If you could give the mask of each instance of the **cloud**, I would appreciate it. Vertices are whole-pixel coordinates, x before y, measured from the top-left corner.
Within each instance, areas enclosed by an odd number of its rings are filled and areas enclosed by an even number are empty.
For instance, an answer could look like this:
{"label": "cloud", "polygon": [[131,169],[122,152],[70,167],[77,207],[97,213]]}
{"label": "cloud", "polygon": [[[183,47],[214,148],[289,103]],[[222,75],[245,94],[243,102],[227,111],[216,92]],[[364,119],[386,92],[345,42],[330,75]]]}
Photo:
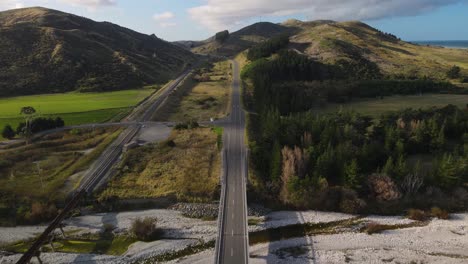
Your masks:
{"label": "cloud", "polygon": [[164,28],[173,27],[177,26],[177,23],[173,22],[163,22],[159,23],[160,27]]}
{"label": "cloud", "polygon": [[153,17],[154,20],[158,22],[160,27],[165,28],[177,26],[177,23],[170,21],[175,17],[174,13],[168,11],[163,13],[155,14]]}
{"label": "cloud", "polygon": [[168,20],[173,18],[176,16],[171,12],[163,12],[165,13],[155,14],[153,17],[154,20],[159,21]]}
{"label": "cloud", "polygon": [[0,10],[5,10],[17,8],[21,8],[25,6],[24,5],[21,1],[15,0],[0,0]]}
{"label": "cloud", "polygon": [[233,25],[243,24],[250,19],[265,16],[278,17],[292,15],[302,15],[306,17],[310,20],[323,19],[329,19],[341,21],[346,20],[372,20],[391,17],[416,15],[431,11],[440,7],[460,2],[468,2],[468,0],[273,0],[205,0],[205,4],[188,10],[191,18],[207,28],[214,30],[219,30],[228,29]]}
{"label": "cloud", "polygon": [[113,6],[117,4],[117,0],[58,0],[61,2],[74,5],[84,6],[88,7],[93,8],[104,6]]}

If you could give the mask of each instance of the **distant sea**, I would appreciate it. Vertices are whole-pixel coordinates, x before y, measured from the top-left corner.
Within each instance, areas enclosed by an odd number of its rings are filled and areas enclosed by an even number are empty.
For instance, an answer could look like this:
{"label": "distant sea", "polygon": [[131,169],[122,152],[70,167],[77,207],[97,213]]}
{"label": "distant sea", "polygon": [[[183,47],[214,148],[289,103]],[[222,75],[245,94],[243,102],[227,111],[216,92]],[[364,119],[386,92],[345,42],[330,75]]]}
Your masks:
{"label": "distant sea", "polygon": [[410,42],[422,45],[440,46],[450,48],[461,48],[468,49],[468,40],[460,40],[458,41],[412,41]]}

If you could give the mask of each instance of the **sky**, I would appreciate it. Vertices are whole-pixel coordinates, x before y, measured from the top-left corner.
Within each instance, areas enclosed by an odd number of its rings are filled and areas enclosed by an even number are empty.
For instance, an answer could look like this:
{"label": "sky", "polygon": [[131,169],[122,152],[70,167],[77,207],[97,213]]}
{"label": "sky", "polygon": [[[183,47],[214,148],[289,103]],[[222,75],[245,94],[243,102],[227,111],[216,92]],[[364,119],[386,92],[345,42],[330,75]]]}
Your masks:
{"label": "sky", "polygon": [[159,37],[169,41],[182,40],[200,40],[208,38],[218,31],[227,29],[231,32],[256,22],[265,21],[278,23],[292,18],[302,20],[330,19],[339,21],[360,20],[383,31],[394,34],[405,40],[411,41],[438,40],[468,40],[468,0],[0,0],[0,10],[37,6],[42,6],[87,17],[97,21],[108,21],[147,34],[155,34]]}

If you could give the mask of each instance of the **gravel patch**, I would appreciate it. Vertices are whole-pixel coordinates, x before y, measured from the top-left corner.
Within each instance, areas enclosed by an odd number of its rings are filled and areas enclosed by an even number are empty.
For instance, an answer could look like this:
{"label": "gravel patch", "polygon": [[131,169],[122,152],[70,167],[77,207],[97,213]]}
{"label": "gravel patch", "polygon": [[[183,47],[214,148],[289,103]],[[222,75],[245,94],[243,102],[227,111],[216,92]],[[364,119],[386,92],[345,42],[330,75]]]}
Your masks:
{"label": "gravel patch", "polygon": [[[468,263],[468,217],[468,213],[451,215],[452,220],[442,220],[434,219],[426,226],[406,228],[388,231],[378,234],[368,235],[364,233],[355,233],[351,232],[328,235],[319,235],[311,237],[302,237],[255,245],[250,248],[250,263],[256,264],[265,263],[367,263],[371,264],[378,263]],[[175,261],[170,263],[209,263],[214,258],[214,251],[210,250],[196,254],[182,260]],[[402,224],[406,220],[399,217],[372,216],[363,219],[391,225]],[[329,217],[324,213],[325,218]]]}

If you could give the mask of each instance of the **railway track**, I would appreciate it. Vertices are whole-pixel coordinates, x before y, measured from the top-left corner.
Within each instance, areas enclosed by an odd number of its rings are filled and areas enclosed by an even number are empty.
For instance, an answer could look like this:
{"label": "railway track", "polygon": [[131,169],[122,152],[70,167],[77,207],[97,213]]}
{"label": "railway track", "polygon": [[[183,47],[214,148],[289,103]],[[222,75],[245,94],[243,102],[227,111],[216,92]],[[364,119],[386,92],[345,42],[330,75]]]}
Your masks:
{"label": "railway track", "polygon": [[107,179],[106,176],[122,153],[124,146],[132,140],[142,127],[141,123],[149,121],[152,117],[154,113],[158,108],[179,84],[189,75],[190,71],[187,70],[179,77],[175,80],[152,100],[153,101],[140,116],[132,116],[131,119],[135,119],[135,124],[127,127],[110,146],[108,146],[100,156],[93,164],[81,183],[79,188],[74,192],[70,200],[63,209],[36,240],[22,257],[18,260],[17,264],[28,264],[32,258],[40,255],[40,248],[47,242],[50,235],[55,229],[59,228],[62,222],[87,194],[91,193],[99,184]]}

